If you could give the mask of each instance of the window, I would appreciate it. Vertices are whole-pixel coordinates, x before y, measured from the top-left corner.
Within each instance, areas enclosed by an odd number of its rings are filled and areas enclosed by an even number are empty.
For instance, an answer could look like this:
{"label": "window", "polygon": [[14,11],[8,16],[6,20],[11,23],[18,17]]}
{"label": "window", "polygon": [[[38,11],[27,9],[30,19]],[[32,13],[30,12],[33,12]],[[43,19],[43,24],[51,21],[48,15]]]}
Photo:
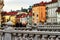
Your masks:
{"label": "window", "polygon": [[38,13],[37,16],[38,18]]}
{"label": "window", "polygon": [[34,21],[34,18],[33,19]]}
{"label": "window", "polygon": [[35,26],[38,24],[34,23]]}
{"label": "window", "polygon": [[33,15],[34,17],[34,12]]}
{"label": "window", "polygon": [[58,14],[59,15],[60,15],[59,11]]}
{"label": "window", "polygon": [[48,9],[48,7],[45,8]]}

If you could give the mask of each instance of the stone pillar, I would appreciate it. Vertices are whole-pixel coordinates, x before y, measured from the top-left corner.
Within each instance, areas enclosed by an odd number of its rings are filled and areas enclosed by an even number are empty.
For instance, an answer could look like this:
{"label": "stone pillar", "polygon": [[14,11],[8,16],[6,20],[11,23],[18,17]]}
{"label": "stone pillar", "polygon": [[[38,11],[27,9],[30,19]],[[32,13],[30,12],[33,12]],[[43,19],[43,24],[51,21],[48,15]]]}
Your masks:
{"label": "stone pillar", "polygon": [[42,35],[42,40],[48,40],[48,35]]}
{"label": "stone pillar", "polygon": [[18,37],[16,35],[15,40],[18,40]]}
{"label": "stone pillar", "polygon": [[41,35],[36,35],[34,38],[34,40],[41,40]]}
{"label": "stone pillar", "polygon": [[18,37],[19,40],[23,40],[21,36],[23,34],[18,34],[19,38]]}
{"label": "stone pillar", "polygon": [[4,40],[11,40],[11,33],[5,33],[5,37]]}
{"label": "stone pillar", "polygon": [[15,40],[16,34],[17,33],[12,33],[12,40]]}
{"label": "stone pillar", "polygon": [[23,40],[29,40],[26,38],[27,34],[26,34],[23,35]]}
{"label": "stone pillar", "polygon": [[11,27],[9,27],[3,30],[7,31],[4,36],[5,36],[4,40],[12,40],[12,34],[7,32],[10,31],[15,30]]}
{"label": "stone pillar", "polygon": [[35,36],[33,34],[29,34],[29,36],[28,40],[33,40],[33,36]]}
{"label": "stone pillar", "polygon": [[56,36],[56,40],[59,40],[58,36],[57,38]]}
{"label": "stone pillar", "polygon": [[38,40],[37,35],[35,35],[34,40]]}
{"label": "stone pillar", "polygon": [[2,40],[2,34],[4,33],[0,33],[0,40]]}
{"label": "stone pillar", "polygon": [[60,40],[60,36],[59,36],[55,38],[57,39],[55,40]]}
{"label": "stone pillar", "polygon": [[51,40],[55,40],[55,37],[57,36],[52,36],[51,34],[50,39]]}

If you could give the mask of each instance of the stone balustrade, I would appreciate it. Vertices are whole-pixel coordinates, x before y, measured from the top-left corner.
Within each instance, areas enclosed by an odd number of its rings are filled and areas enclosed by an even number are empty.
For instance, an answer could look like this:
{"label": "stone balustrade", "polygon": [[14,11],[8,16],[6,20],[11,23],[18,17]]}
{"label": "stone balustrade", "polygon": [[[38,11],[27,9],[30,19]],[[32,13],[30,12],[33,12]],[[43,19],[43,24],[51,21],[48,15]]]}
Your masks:
{"label": "stone balustrade", "polygon": [[60,32],[56,32],[44,31],[31,31],[19,30],[0,30],[0,40],[60,40]]}
{"label": "stone balustrade", "polygon": [[[54,26],[46,25],[44,26],[43,24],[42,26],[32,27],[20,28],[16,28],[14,27],[10,29],[8,28],[5,30],[6,29],[2,28],[4,30],[0,30],[0,40],[60,40],[60,30],[59,32],[60,28],[60,25],[54,25],[56,26],[52,25]],[[40,31],[43,30],[45,31]],[[54,30],[55,30],[55,31],[54,32]]]}

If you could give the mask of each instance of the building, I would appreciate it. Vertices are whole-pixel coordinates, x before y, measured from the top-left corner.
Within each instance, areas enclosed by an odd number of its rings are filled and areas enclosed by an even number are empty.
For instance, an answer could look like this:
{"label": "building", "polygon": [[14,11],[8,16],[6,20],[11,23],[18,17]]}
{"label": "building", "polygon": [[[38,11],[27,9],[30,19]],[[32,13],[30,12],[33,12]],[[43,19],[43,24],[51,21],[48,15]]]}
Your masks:
{"label": "building", "polygon": [[20,23],[24,24],[25,25],[26,25],[28,20],[27,21],[27,16],[28,16],[26,12],[19,12],[17,16],[16,17]]}
{"label": "building", "polygon": [[12,21],[14,24],[15,26],[16,20],[16,16],[17,12],[13,11],[5,13],[5,15],[3,17],[5,18],[5,22]]}
{"label": "building", "polygon": [[57,14],[57,21],[59,25],[60,23],[60,0],[58,0],[58,9],[56,10]]}
{"label": "building", "polygon": [[56,24],[57,22],[57,14],[56,10],[58,9],[58,0],[52,0],[52,1],[47,3],[46,5],[47,9],[47,23],[52,24]]}
{"label": "building", "polygon": [[46,9],[45,2],[39,2],[41,3],[34,4],[32,8],[32,21],[34,25],[41,23],[47,22],[46,21]]}
{"label": "building", "polygon": [[2,9],[4,5],[4,0],[0,0],[0,26],[1,24],[2,19],[1,21],[1,15]]}
{"label": "building", "polygon": [[29,12],[27,17],[28,25],[32,25],[32,12]]}

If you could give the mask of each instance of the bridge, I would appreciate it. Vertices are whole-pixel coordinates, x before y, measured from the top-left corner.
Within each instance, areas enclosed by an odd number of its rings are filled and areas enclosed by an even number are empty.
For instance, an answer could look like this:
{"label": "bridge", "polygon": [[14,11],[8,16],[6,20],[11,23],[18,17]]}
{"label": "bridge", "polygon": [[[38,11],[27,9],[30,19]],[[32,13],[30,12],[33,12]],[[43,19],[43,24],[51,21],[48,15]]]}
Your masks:
{"label": "bridge", "polygon": [[55,32],[43,31],[32,31],[26,30],[28,31],[22,30],[0,30],[0,40],[60,40],[60,32]]}
{"label": "bridge", "polygon": [[0,40],[60,40],[60,30],[59,32],[60,28],[60,25],[40,25],[42,26],[37,27],[39,26],[35,27],[32,27],[20,28],[11,27],[10,30],[8,27],[7,29],[1,28],[4,30],[0,30]]}

